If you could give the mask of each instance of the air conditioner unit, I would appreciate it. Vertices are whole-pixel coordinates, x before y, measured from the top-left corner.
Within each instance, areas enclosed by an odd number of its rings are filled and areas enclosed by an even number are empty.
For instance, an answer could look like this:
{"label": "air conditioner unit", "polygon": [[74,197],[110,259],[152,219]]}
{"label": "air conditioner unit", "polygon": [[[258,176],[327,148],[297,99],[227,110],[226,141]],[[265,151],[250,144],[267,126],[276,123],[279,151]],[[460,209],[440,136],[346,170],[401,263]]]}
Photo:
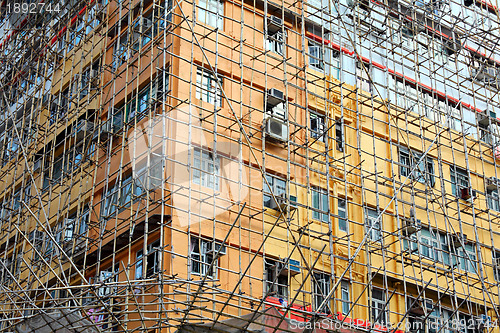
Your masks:
{"label": "air conditioner unit", "polygon": [[490,117],[493,118],[492,121],[496,120],[496,113],[493,111],[487,112],[489,111],[484,111],[486,112],[477,113],[477,121],[480,126],[485,128],[489,126],[490,124]]}
{"label": "air conditioner unit", "polygon": [[117,125],[111,120],[113,119],[109,119],[102,123],[99,131],[95,131],[94,134],[93,140],[97,140],[98,137],[105,138],[109,138],[109,137],[117,135],[117,133],[119,129]]}
{"label": "air conditioner unit", "polygon": [[465,200],[466,200],[477,197],[476,196],[476,191],[474,190],[470,187],[463,187],[459,188],[459,195],[460,199]]}
{"label": "air conditioner unit", "polygon": [[278,89],[272,88],[268,90],[267,95],[267,101],[268,107],[273,107],[281,103],[285,102],[285,100],[284,93]]}
{"label": "air conditioner unit", "polygon": [[265,127],[265,131],[266,137],[267,137],[272,140],[283,142],[287,142],[288,140],[288,127],[286,123],[282,120],[277,119],[274,117],[270,117],[266,119]]}
{"label": "air conditioner unit", "polygon": [[76,126],[75,133],[75,137],[80,140],[84,138],[93,132],[94,127],[94,123],[86,120],[79,120]]}
{"label": "air conditioner unit", "polygon": [[486,188],[487,192],[490,192],[495,190],[498,189],[500,182],[500,180],[497,178],[493,177],[489,177],[485,179],[486,184]]}
{"label": "air conditioner unit", "polygon": [[34,244],[38,243],[42,243],[43,241],[43,232],[39,230],[33,230],[29,235],[29,240]]}
{"label": "air conditioner unit", "polygon": [[471,79],[476,80],[488,82],[491,81],[496,80],[497,74],[497,68],[490,66],[484,66],[479,69],[472,69],[471,74]]}
{"label": "air conditioner unit", "polygon": [[36,160],[35,160],[33,168],[33,172],[35,172],[35,173],[40,171],[42,166],[42,159],[40,158]]}
{"label": "air conditioner unit", "polygon": [[99,79],[99,71],[95,69],[91,69],[89,72],[89,76],[91,80],[94,80]]}
{"label": "air conditioner unit", "polygon": [[500,270],[500,257],[496,258],[493,258],[493,263],[494,269],[499,270]]}
{"label": "air conditioner unit", "polygon": [[300,263],[298,260],[290,259],[289,258],[287,263],[286,260],[285,260],[278,262],[278,265],[277,269],[279,273],[280,271],[280,275],[286,275],[290,274],[290,276],[294,276],[300,273],[301,272]]}
{"label": "air conditioner unit", "polygon": [[271,197],[271,207],[269,208],[273,209],[278,210],[278,207],[285,212],[288,211],[288,206],[290,209],[290,211],[297,209],[297,198],[298,197],[289,195],[289,201],[290,205],[287,204],[287,197],[286,193],[280,193],[282,194],[276,196],[276,198],[278,202],[276,203]]}
{"label": "air conditioner unit", "polygon": [[460,232],[458,232],[450,235],[450,243],[456,248],[461,247],[463,243],[466,243],[467,241],[465,238],[464,240]]}
{"label": "air conditioner unit", "polygon": [[402,218],[403,230],[406,235],[411,235],[415,233],[421,229],[421,220],[413,218]]}
{"label": "air conditioner unit", "polygon": [[105,20],[106,10],[106,5],[102,3],[97,3],[96,6],[96,18],[101,22]]}
{"label": "air conditioner unit", "polygon": [[461,42],[458,40],[448,39],[450,40],[448,40],[444,42],[444,46],[445,50],[448,55],[452,55],[458,52],[462,47]]}
{"label": "air conditioner unit", "polygon": [[72,94],[72,97],[76,97],[75,96],[78,92],[80,88],[79,75],[80,74],[76,74],[74,77],[72,84],[71,90]]}
{"label": "air conditioner unit", "polygon": [[142,24],[143,26],[143,31],[145,31],[150,28],[153,24],[152,25],[152,20],[148,18],[144,17],[143,18]]}
{"label": "air conditioner unit", "polygon": [[283,26],[283,22],[282,19],[272,15],[267,18],[267,30],[268,34],[273,34],[279,31],[282,31]]}
{"label": "air conditioner unit", "polygon": [[218,242],[215,241],[210,244],[212,244],[210,249],[208,249],[207,254],[210,254],[214,256],[219,256],[219,257],[226,254],[226,246]]}

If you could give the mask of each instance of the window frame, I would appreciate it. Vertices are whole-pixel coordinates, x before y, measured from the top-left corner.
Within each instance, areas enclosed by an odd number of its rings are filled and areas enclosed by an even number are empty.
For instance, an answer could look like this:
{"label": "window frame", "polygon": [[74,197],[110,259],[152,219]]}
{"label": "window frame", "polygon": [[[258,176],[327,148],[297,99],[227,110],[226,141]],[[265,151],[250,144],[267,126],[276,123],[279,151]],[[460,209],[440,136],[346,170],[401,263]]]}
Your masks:
{"label": "window frame", "polygon": [[196,74],[196,98],[201,101],[211,104],[219,108],[223,107],[222,106],[222,102],[223,77],[217,73],[216,77],[210,70],[198,66]]}
{"label": "window frame", "polygon": [[330,223],[330,198],[328,190],[324,189],[324,188],[312,186],[311,191],[311,197],[312,217],[313,219],[324,223]]}
{"label": "window frame", "polygon": [[[369,232],[369,234],[368,239],[369,239],[375,242],[379,242],[382,243],[383,241],[382,228],[382,215],[380,219],[378,219],[378,218],[380,214],[378,209],[365,206],[365,226],[367,231],[372,225],[376,220],[377,222],[378,228],[373,227]],[[373,215],[374,212],[376,214],[374,215]],[[372,214],[371,216],[370,213],[372,213]]]}
{"label": "window frame", "polygon": [[194,148],[193,151],[192,179],[192,182],[197,185],[217,191],[221,190],[220,189],[221,175],[221,160],[219,156],[214,156],[213,152],[204,149],[198,148]]}
{"label": "window frame", "polygon": [[[343,198],[338,198],[337,201],[337,211],[339,227],[339,230],[348,233],[349,229],[348,216],[348,209],[347,200]],[[341,202],[343,202],[342,206]],[[342,226],[345,225],[345,227]]]}
{"label": "window frame", "polygon": [[[199,237],[192,236],[190,239],[189,264],[189,269],[191,274],[203,277],[205,276],[212,279],[217,279],[218,274],[219,262],[219,258],[212,255],[208,253],[210,248],[214,242],[214,241]],[[199,252],[195,252],[197,248]],[[210,265],[214,262],[211,268]]]}
{"label": "window frame", "polygon": [[268,208],[272,208],[273,202],[273,198],[271,194],[272,193],[277,197],[283,194],[287,194],[287,183],[286,179],[267,173],[264,177],[272,188],[268,187],[264,179],[263,180],[263,206]]}
{"label": "window frame", "polygon": [[312,69],[323,72],[325,71],[325,56],[323,51],[324,47],[322,45],[324,44],[308,39],[308,53],[307,51],[308,59],[308,64]]}
{"label": "window frame", "polygon": [[[469,176],[467,170],[456,166],[454,165],[450,165],[450,179],[452,195],[456,196],[456,197],[460,196],[460,194],[458,189],[463,187],[470,188],[471,184]],[[465,180],[467,184],[465,186]]]}
{"label": "window frame", "polygon": [[310,134],[311,138],[316,139],[316,143],[318,141],[325,143],[326,141],[326,131],[328,127],[326,125],[327,119],[326,115],[310,110],[309,112]]}
{"label": "window frame", "polygon": [[224,1],[218,0],[199,0],[197,5],[198,9],[197,11],[198,17],[198,21],[206,25],[211,26],[220,30],[224,30]]}
{"label": "window frame", "polygon": [[313,301],[313,311],[319,311],[322,313],[332,313],[331,308],[331,302],[325,303],[325,310],[319,309],[319,305],[323,302],[330,291],[331,285],[331,279],[328,273],[317,271],[313,273],[312,285],[313,297],[314,303]]}
{"label": "window frame", "polygon": [[493,190],[487,190],[486,193],[487,202],[488,208],[494,211],[499,212],[500,212],[500,199],[499,190],[500,189],[496,188]]}
{"label": "window frame", "polygon": [[273,33],[271,33],[267,32],[266,43],[266,48],[267,50],[282,56],[286,56],[286,43],[287,37],[286,30],[284,33],[281,29]]}
{"label": "window frame", "polygon": [[343,280],[341,282],[341,301],[342,307],[341,305],[342,314],[344,315],[348,315],[351,311],[350,286],[351,288],[349,281]]}
{"label": "window frame", "polygon": [[265,272],[266,277],[265,284],[266,282],[266,287],[265,291],[267,295],[276,295],[277,297],[286,299],[288,296],[288,290],[290,285],[288,279],[288,275],[283,273],[283,271],[279,272],[279,261],[268,258],[264,259],[265,263]]}
{"label": "window frame", "polygon": [[101,219],[107,220],[113,218],[131,206],[137,200],[139,196],[143,194],[143,191],[141,187],[136,185],[132,172],[128,175],[123,176],[120,180],[118,176],[112,186],[108,185],[107,189],[103,192],[103,196],[101,200],[101,214],[100,212]]}
{"label": "window frame", "polygon": [[[422,160],[423,153],[417,152],[413,150],[409,149],[405,147],[399,147],[398,151],[399,163],[399,172],[401,177],[407,177],[416,181],[423,184],[427,184],[428,181],[433,188],[435,184],[434,167],[434,162],[432,158],[427,156]],[[418,160],[420,163],[417,164]]]}
{"label": "window frame", "polygon": [[[161,265],[159,256],[160,244],[160,240],[158,239],[147,245],[146,249],[147,251],[146,256],[143,255],[144,251],[143,247],[136,251],[135,274],[135,279],[140,280],[146,278],[146,279],[151,277],[155,274],[159,273]],[[149,267],[152,262],[153,266]],[[144,263],[146,263],[146,267],[144,267]],[[146,260],[144,261],[145,256]],[[152,260],[149,259],[152,258]]]}
{"label": "window frame", "polygon": [[[383,289],[375,288],[372,287],[370,297],[371,295],[370,306],[370,314],[372,322],[376,324],[380,324],[384,325],[388,323],[388,315],[389,315],[385,299],[385,293]],[[377,297],[374,295],[379,295],[382,297]],[[376,321],[378,317],[380,321]],[[381,316],[381,312],[383,315]]]}

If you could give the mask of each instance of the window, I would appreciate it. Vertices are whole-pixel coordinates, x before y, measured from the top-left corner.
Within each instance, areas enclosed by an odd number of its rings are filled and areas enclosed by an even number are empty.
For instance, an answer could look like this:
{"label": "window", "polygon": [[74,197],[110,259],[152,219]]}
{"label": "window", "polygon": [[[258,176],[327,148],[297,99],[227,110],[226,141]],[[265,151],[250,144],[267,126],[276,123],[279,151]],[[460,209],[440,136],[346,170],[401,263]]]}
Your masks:
{"label": "window", "polygon": [[[84,146],[82,141],[75,146],[73,146],[53,158],[54,163],[50,163],[52,159],[46,159],[45,170],[43,180],[43,188],[46,189],[52,184],[60,182],[64,176],[70,175],[82,164]],[[90,147],[89,150],[94,148]]]}
{"label": "window", "polygon": [[322,46],[321,44],[311,41],[308,42],[309,56],[309,65],[314,69],[318,70],[323,71],[325,67]]}
{"label": "window", "polygon": [[419,234],[420,249],[420,253],[422,256],[440,263],[440,247],[441,249],[440,242],[440,234],[432,231],[428,229],[423,228]]}
{"label": "window", "polygon": [[379,219],[379,214],[377,210],[376,209],[366,208],[365,213],[366,214],[365,221],[366,226],[367,230],[369,233],[369,240],[381,242],[382,240],[382,233],[381,228],[382,222],[381,224],[382,218],[380,217]]}
{"label": "window", "polygon": [[370,70],[370,66],[371,65],[367,64],[362,65],[360,61],[356,63],[357,67],[357,87],[363,91],[370,93],[372,92],[372,87],[371,80],[369,76]]}
{"label": "window", "polygon": [[496,124],[489,123],[489,119],[487,119],[488,123],[483,122],[479,121],[478,124],[480,136],[480,140],[487,144],[491,145],[495,145],[497,143],[498,139],[500,133],[498,125]]}
{"label": "window", "polygon": [[[213,241],[203,239],[195,237],[191,237],[190,248],[190,268],[192,273],[196,275],[206,276],[210,278],[217,278],[218,258],[215,256],[218,250],[222,245]],[[223,254],[222,249],[218,254]]]}
{"label": "window", "polygon": [[383,290],[377,289],[372,289],[371,312],[371,318],[372,322],[383,325],[387,324],[387,310],[385,299],[385,294]]}
{"label": "window", "polygon": [[[307,0],[307,18],[315,22],[320,25],[327,25],[328,23],[334,15],[330,16],[329,1],[325,0]],[[334,8],[331,9],[334,10]],[[336,6],[331,6],[334,7]]]}
{"label": "window", "polygon": [[496,250],[493,250],[492,253],[493,260],[493,264],[494,276],[496,281],[500,281],[500,251]]}
{"label": "window", "polygon": [[341,292],[342,310],[342,314],[344,315],[348,315],[350,311],[350,283],[346,281],[342,281],[341,284]]}
{"label": "window", "polygon": [[109,186],[107,191],[103,195],[103,199],[101,202],[101,217],[105,219],[111,218],[116,214],[124,210],[131,205],[133,200],[135,201],[137,197],[142,194],[142,189],[134,183],[132,178],[132,174],[123,177],[121,181],[117,180],[113,186]]}
{"label": "window", "polygon": [[341,120],[337,120],[335,124],[335,132],[336,148],[338,151],[343,152],[344,150],[344,144],[343,129],[343,125]]}
{"label": "window", "polygon": [[[94,29],[99,25],[99,21],[97,18],[97,14],[98,10],[97,6],[93,6],[88,10],[87,19],[87,23],[85,31],[86,35],[89,35],[93,29]],[[106,10],[105,8],[104,11]]]}
{"label": "window", "polygon": [[198,17],[201,22],[208,25],[213,27],[217,27],[218,29],[223,30],[223,26],[224,6],[223,2],[219,0],[199,0],[198,13]]}
{"label": "window", "polygon": [[454,166],[450,166],[450,176],[451,180],[452,194],[456,196],[461,196],[460,189],[465,188],[469,188],[469,179],[467,171],[463,169]]}
{"label": "window", "polygon": [[274,296],[282,298],[286,298],[288,294],[288,277],[285,271],[282,271],[278,261],[271,260],[269,259],[265,259],[265,264],[266,286],[266,294],[270,296]]}
{"label": "window", "polygon": [[113,53],[113,67],[116,69],[126,62],[128,59],[130,54],[129,53],[127,45],[128,45],[128,33],[124,33],[119,37],[116,40]]}
{"label": "window", "polygon": [[500,199],[498,191],[498,188],[493,189],[495,190],[487,190],[487,200],[488,208],[497,212],[500,212]]}
{"label": "window", "polygon": [[72,50],[74,46],[78,45],[82,39],[82,38],[84,34],[84,30],[85,22],[80,18],[79,17],[75,26],[69,29],[69,42],[68,51]]}
{"label": "window", "polygon": [[132,48],[136,51],[143,47],[152,40],[153,36],[153,29],[156,36],[157,31],[156,27],[153,27],[152,16],[152,10],[149,15],[141,16],[137,17],[132,24]]}
{"label": "window", "polygon": [[276,53],[280,55],[285,55],[284,51],[285,49],[285,40],[284,36],[283,31],[280,30],[274,33],[268,33],[267,38],[266,45],[267,43],[267,50]]}
{"label": "window", "polygon": [[218,157],[214,159],[213,153],[198,149],[194,149],[194,161],[192,173],[193,175],[193,183],[218,191],[219,189],[220,165],[220,160]]}
{"label": "window", "polygon": [[135,167],[134,172],[137,185],[146,190],[151,190],[161,188],[164,178],[163,166],[164,158],[161,149],[154,152],[149,152],[149,159],[147,154],[139,159],[135,162]]}
{"label": "window", "polygon": [[331,313],[330,306],[330,302],[326,301],[324,306],[321,309],[320,306],[326,298],[326,297],[330,292],[330,276],[324,273],[313,273],[313,288],[314,310],[323,313]]}
{"label": "window", "polygon": [[339,230],[346,232],[348,232],[348,224],[347,215],[348,217],[347,211],[346,200],[344,199],[338,199],[337,201],[338,207],[337,205],[338,214]]}
{"label": "window", "polygon": [[426,319],[427,325],[427,329],[428,327],[427,333],[437,333],[440,329],[442,323],[441,316],[439,309],[439,304],[437,304],[433,305],[432,302],[426,302],[426,307],[429,314],[427,320]]}
{"label": "window", "polygon": [[49,123],[51,124],[55,123],[58,119],[63,119],[66,114],[71,107],[71,92],[69,87],[60,92],[58,97],[54,97],[50,105],[50,114]]}
{"label": "window", "polygon": [[[404,250],[410,250],[414,254],[420,254],[421,256],[436,262],[441,262],[446,265],[449,265],[449,248],[447,245],[447,238],[445,234],[427,227],[423,227],[416,233],[412,234],[408,240],[405,239],[403,245]],[[419,219],[416,224],[420,224]]]}
{"label": "window", "polygon": [[425,184],[427,180],[432,188],[435,182],[434,179],[433,161],[430,157],[426,157],[422,159],[422,153],[417,152],[408,150],[404,148],[399,148],[400,173],[402,177],[407,177],[412,178],[419,182]]}
{"label": "window", "polygon": [[82,74],[80,85],[80,98],[85,97],[89,92],[89,87],[91,91],[92,90],[96,90],[99,85],[98,79],[99,81],[100,65],[98,60],[90,66],[85,69]]}
{"label": "window", "polygon": [[[153,115],[156,111],[155,106],[158,101],[162,101],[165,90],[168,89],[168,74],[158,76],[151,84],[148,85],[137,93],[134,92],[128,103],[124,106],[119,107],[115,114],[116,120],[116,125],[121,126],[121,118],[127,123],[133,120],[137,122],[146,116],[150,111]],[[122,117],[124,112],[124,118]]]}
{"label": "window", "polygon": [[199,67],[197,70],[197,79],[196,98],[203,101],[208,103],[213,104],[218,107],[222,107],[222,97],[221,92],[222,82],[222,78],[218,76],[216,77],[211,71]]}
{"label": "window", "polygon": [[477,258],[475,244],[464,244],[466,245],[458,250],[460,263],[460,268],[463,270],[473,273],[477,273]]}
{"label": "window", "polygon": [[332,63],[330,67],[330,74],[332,77],[332,78],[340,80],[340,52],[333,50],[332,53],[332,60],[331,58]]}
{"label": "window", "polygon": [[135,279],[150,278],[160,271],[160,252],[160,241],[158,240],[147,246],[147,253],[144,261],[144,248],[136,252],[136,262]]}
{"label": "window", "polygon": [[98,279],[98,284],[105,284],[105,286],[99,287],[97,292],[98,296],[103,297],[113,294],[117,289],[117,284],[119,280],[119,264],[117,263],[114,268],[111,267],[105,270],[100,271]]}
{"label": "window", "polygon": [[313,219],[328,223],[329,221],[329,196],[327,190],[319,188],[312,188],[312,206],[313,210],[312,215]]}
{"label": "window", "polygon": [[87,204],[79,214],[75,212],[71,214],[66,218],[61,226],[63,229],[63,241],[71,241],[74,236],[79,236],[83,235],[87,232],[90,215],[89,209]]}
{"label": "window", "polygon": [[264,202],[264,206],[270,208],[274,207],[274,200],[271,195],[272,192],[276,197],[286,193],[286,181],[280,178],[268,175],[266,175],[265,178],[269,184],[268,186],[265,180],[263,183],[263,190],[264,194],[263,196]]}
{"label": "window", "polygon": [[310,112],[310,123],[311,137],[318,140],[318,141],[325,142],[325,133],[324,133],[326,129],[325,124],[325,116],[312,112]]}

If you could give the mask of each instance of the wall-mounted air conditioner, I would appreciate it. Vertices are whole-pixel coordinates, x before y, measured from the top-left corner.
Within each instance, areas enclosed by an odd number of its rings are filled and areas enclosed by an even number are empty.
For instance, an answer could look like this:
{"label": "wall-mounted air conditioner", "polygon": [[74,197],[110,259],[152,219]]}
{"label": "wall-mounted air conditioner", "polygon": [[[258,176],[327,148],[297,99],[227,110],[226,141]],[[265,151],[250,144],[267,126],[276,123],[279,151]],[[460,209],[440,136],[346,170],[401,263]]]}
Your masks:
{"label": "wall-mounted air conditioner", "polygon": [[271,197],[271,204],[270,208],[273,209],[278,210],[278,208],[282,208],[280,209],[286,212],[289,207],[290,211],[297,209],[297,198],[298,197],[289,195],[289,205],[288,205],[286,193],[281,193],[280,195],[276,195],[276,198],[277,202],[273,199]]}
{"label": "wall-mounted air conditioner", "polygon": [[267,102],[268,108],[273,107],[274,107],[279,104],[285,102],[285,98],[283,92],[275,88],[272,88],[268,90],[267,95]]}
{"label": "wall-mounted air conditioner", "polygon": [[273,34],[279,31],[282,31],[283,26],[283,22],[282,19],[272,15],[268,17],[267,18],[267,30],[268,34]]}
{"label": "wall-mounted air conditioner", "polygon": [[500,180],[497,178],[493,177],[489,177],[485,179],[487,193],[492,191],[497,190],[500,184]]}
{"label": "wall-mounted air conditioner", "polygon": [[450,237],[450,242],[453,246],[453,247],[457,248],[462,246],[462,244],[467,242],[467,239],[463,237],[462,236],[460,232],[456,232],[458,233],[451,234]]}
{"label": "wall-mounted air conditioner", "polygon": [[225,245],[220,243],[220,242],[215,241],[211,243],[211,249],[210,247],[207,251],[207,254],[211,254],[213,256],[217,256],[219,257],[226,254],[226,249]]}
{"label": "wall-mounted air conditioner", "polygon": [[458,193],[460,199],[464,200],[468,200],[476,197],[476,191],[474,190],[470,187],[460,187]]}
{"label": "wall-mounted air conditioner", "polygon": [[266,138],[277,141],[284,142],[288,142],[288,127],[286,122],[282,120],[275,117],[270,117],[266,119],[265,126],[265,130]]}
{"label": "wall-mounted air conditioner", "polygon": [[415,233],[419,231],[421,228],[421,220],[412,217],[408,218],[402,218],[402,221],[403,231],[406,235],[410,235]]}
{"label": "wall-mounted air conditioner", "polygon": [[280,275],[286,275],[290,274],[290,276],[294,276],[300,273],[301,272],[300,263],[298,260],[290,259],[288,259],[288,263],[286,259],[282,259],[284,260],[278,262],[277,265],[277,269],[279,273],[280,271]]}
{"label": "wall-mounted air conditioner", "polygon": [[477,69],[472,69],[471,72],[471,79],[479,81],[488,82],[496,80],[497,76],[497,68],[492,66],[482,66],[481,68]]}
{"label": "wall-mounted air conditioner", "polygon": [[38,159],[34,161],[33,172],[35,172],[35,173],[40,171],[42,166],[42,160],[43,159],[39,158]]}
{"label": "wall-mounted air conditioner", "polygon": [[81,140],[92,133],[94,129],[94,123],[90,121],[84,120],[79,120],[77,124],[76,123],[75,136],[76,138]]}

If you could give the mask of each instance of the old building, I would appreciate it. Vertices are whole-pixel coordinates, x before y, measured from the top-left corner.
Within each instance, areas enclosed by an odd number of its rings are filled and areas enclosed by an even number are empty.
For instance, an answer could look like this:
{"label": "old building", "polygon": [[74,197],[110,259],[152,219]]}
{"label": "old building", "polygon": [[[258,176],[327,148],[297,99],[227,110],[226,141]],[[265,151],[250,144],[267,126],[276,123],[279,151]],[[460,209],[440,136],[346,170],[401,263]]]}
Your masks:
{"label": "old building", "polygon": [[0,331],[111,331],[134,332],[290,331],[333,330],[468,333],[497,332],[500,270],[499,126],[500,53],[497,49],[499,20],[497,4],[484,1],[332,0],[291,1],[167,0],[86,0],[26,2],[0,0],[0,138],[1,142],[0,199]]}

